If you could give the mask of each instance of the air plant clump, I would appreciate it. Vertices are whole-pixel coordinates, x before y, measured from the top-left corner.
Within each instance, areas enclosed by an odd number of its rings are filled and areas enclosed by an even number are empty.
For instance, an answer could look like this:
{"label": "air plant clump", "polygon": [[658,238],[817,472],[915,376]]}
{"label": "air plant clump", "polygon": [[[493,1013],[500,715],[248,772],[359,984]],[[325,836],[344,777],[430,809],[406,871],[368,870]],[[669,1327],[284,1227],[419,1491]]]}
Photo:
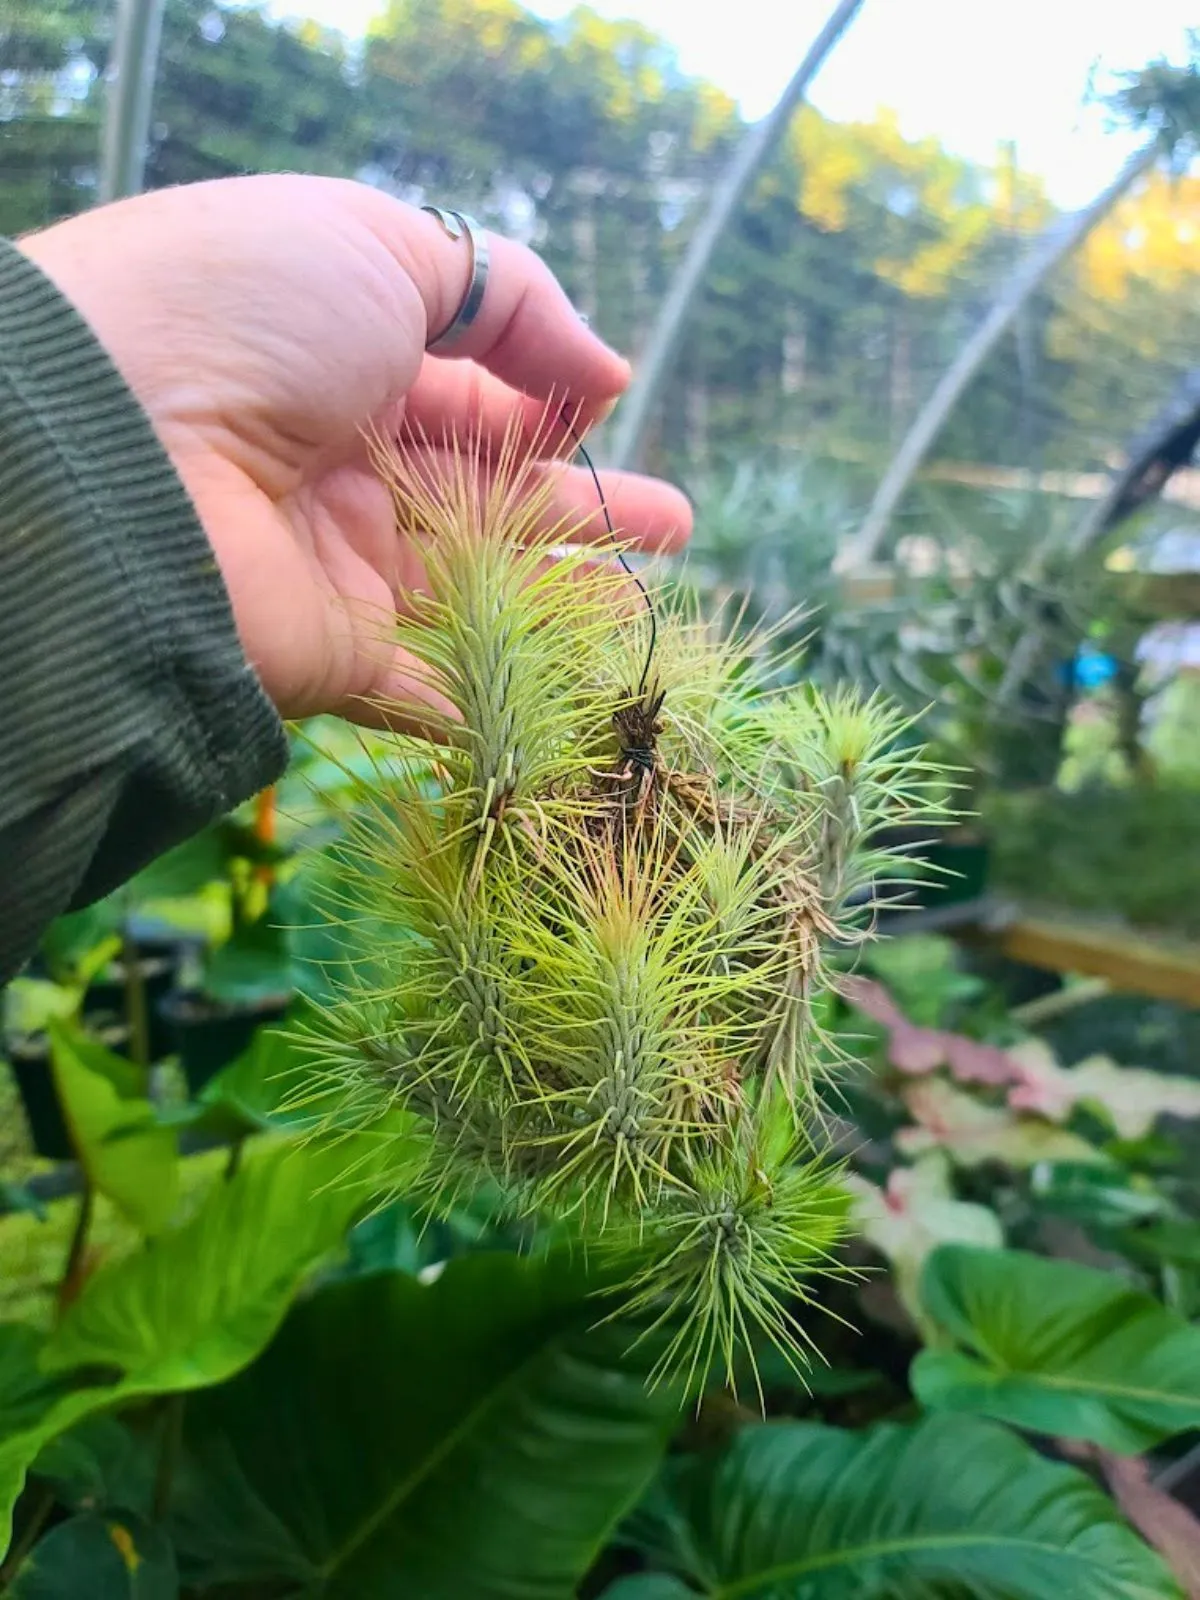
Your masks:
{"label": "air plant clump", "polygon": [[453,446],[441,475],[383,448],[377,463],[391,487],[399,530],[422,549],[426,580],[396,638],[436,709],[425,716],[438,744],[396,733],[394,757],[347,819],[351,902],[400,931],[394,972],[374,949],[370,976],[349,977],[316,1026],[322,1060],[368,1117],[399,1105],[417,1119],[424,1156],[418,1185],[433,1212],[488,1187],[515,1213],[567,1222],[589,1250],[619,1266],[627,1288],[621,1305],[660,1334],[659,1374],[732,1373],[736,1357],[764,1334],[798,1360],[809,1337],[797,1319],[816,1273],[835,1270],[846,1205],[823,1121],[819,1081],[836,1057],[816,1020],[828,951],[854,945],[869,932],[871,888],[894,867],[871,843],[883,825],[930,814],[931,769],[904,743],[906,721],[879,699],[789,684],[768,638],[717,625],[679,593],[638,594],[625,571],[580,544],[581,528],[553,521],[550,483],[512,439],[478,488],[474,444]]}

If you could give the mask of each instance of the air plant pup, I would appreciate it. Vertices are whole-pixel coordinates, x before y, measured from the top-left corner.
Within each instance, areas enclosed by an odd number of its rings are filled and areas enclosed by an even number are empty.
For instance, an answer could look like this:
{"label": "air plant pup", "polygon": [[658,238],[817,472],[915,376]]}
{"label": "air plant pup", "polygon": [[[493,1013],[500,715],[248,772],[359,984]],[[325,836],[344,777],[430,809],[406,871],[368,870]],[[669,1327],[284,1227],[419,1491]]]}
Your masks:
{"label": "air plant pup", "polygon": [[513,439],[480,488],[473,442],[452,444],[437,482],[390,447],[376,450],[403,532],[421,543],[426,582],[397,632],[432,697],[447,709],[435,729],[440,748],[396,734],[397,765],[364,789],[348,823],[353,902],[406,934],[388,980],[350,979],[316,1025],[321,1056],[366,1118],[399,1105],[415,1117],[424,1153],[418,1186],[434,1211],[487,1184],[516,1212],[568,1222],[589,1250],[627,1271],[623,1307],[660,1332],[659,1375],[731,1374],[737,1354],[764,1333],[798,1361],[810,1337],[796,1319],[817,1272],[834,1270],[846,1205],[824,1131],[816,1081],[832,1057],[813,1016],[828,948],[865,937],[862,891],[889,871],[870,841],[883,825],[928,815],[932,769],[900,743],[907,724],[881,700],[847,693],[825,698],[789,678],[768,637],[739,638],[664,589],[637,594],[625,572],[573,544],[574,527],[550,526],[550,490]]}

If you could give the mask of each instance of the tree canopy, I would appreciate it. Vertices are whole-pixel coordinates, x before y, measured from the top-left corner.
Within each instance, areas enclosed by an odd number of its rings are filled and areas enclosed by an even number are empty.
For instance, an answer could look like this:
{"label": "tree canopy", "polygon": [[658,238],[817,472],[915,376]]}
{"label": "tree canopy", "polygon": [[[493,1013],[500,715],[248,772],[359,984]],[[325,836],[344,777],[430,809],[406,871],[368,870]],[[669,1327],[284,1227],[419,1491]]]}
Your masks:
{"label": "tree canopy", "polygon": [[[151,186],[260,169],[357,175],[402,195],[452,201],[534,244],[605,335],[635,355],[708,192],[744,128],[733,101],[711,84],[683,74],[671,46],[647,29],[578,7],[556,23],[536,18],[514,0],[394,0],[358,45],[313,26],[272,21],[255,5],[168,0],[147,171]],[[753,447],[807,445],[878,465],[1030,239],[1054,214],[1043,187],[1002,148],[991,165],[968,162],[929,140],[909,141],[886,109],[867,122],[835,123],[806,105],[724,242],[659,418],[657,452],[698,467]],[[938,453],[976,463],[1095,470],[1162,405],[1193,357],[1200,328],[1195,220],[1200,177],[1162,169],[1147,176],[1028,310],[955,414]],[[5,174],[0,229],[15,234],[93,202],[111,5],[93,0],[5,0],[0,17],[0,125]],[[1156,63],[1125,83],[1119,109],[1128,120],[1174,127],[1192,115],[1193,76]]]}

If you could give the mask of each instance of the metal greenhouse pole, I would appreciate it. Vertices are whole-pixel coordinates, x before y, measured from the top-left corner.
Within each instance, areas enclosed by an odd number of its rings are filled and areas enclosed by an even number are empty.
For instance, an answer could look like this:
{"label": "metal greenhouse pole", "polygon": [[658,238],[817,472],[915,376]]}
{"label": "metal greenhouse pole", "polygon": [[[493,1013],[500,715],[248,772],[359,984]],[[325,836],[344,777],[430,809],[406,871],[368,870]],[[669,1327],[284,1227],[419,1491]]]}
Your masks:
{"label": "metal greenhouse pole", "polygon": [[1057,221],[1042,235],[1016,271],[972,336],[967,340],[916,417],[885,472],[859,533],[846,544],[837,564],[844,572],[870,563],[885,536],[891,519],[958,401],[1026,303],[1062,261],[1070,256],[1163,150],[1158,138],[1135,152],[1108,186],[1081,209]]}
{"label": "metal greenhouse pole", "polygon": [[638,467],[642,459],[651,416],[673,364],[682,331],[699,298],[714,251],[747,191],[782,136],[821,65],[862,6],[863,0],[840,0],[770,113],[748,130],[714,191],[710,203],[671,284],[629,390],[614,419],[611,447],[607,453],[607,464],[628,468]]}
{"label": "metal greenhouse pole", "polygon": [[154,87],[160,46],[165,0],[119,0],[114,46],[108,69],[99,192],[101,203],[140,193],[143,186]]}

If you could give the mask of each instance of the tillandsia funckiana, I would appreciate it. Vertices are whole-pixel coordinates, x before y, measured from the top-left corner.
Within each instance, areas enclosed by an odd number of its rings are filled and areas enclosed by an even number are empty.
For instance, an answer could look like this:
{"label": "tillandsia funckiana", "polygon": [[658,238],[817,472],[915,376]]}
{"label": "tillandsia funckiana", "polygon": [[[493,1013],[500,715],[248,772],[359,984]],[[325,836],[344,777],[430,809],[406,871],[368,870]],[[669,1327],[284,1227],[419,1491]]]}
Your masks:
{"label": "tillandsia funckiana", "polygon": [[348,821],[354,902],[405,934],[386,979],[349,980],[316,1025],[324,1058],[369,1115],[398,1104],[416,1117],[425,1158],[417,1182],[433,1211],[486,1186],[516,1212],[568,1221],[589,1250],[627,1267],[623,1308],[661,1332],[660,1374],[731,1373],[736,1356],[764,1334],[798,1359],[809,1336],[798,1321],[814,1274],[834,1267],[846,1209],[835,1163],[828,1160],[817,1081],[833,1058],[815,1019],[826,953],[866,936],[872,888],[893,866],[871,841],[882,825],[930,815],[931,770],[905,742],[906,720],[876,697],[822,696],[788,678],[765,636],[741,638],[665,588],[636,592],[627,571],[572,542],[580,529],[551,523],[551,485],[512,439],[478,488],[474,443],[453,446],[441,478],[387,448],[378,452],[402,533],[421,547],[426,579],[397,635],[440,710],[427,717],[437,745],[396,734],[395,757]]}

